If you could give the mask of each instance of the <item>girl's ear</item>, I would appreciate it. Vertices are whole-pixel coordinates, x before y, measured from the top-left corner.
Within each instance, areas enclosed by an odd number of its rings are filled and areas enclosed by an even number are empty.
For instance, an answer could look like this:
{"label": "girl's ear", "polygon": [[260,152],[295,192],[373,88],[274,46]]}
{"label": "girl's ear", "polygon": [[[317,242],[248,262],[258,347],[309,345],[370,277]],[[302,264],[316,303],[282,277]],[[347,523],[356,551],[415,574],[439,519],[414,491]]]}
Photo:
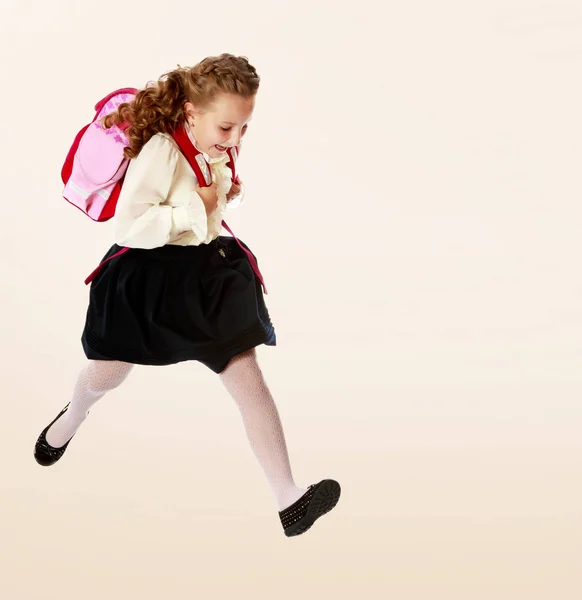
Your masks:
{"label": "girl's ear", "polygon": [[194,105],[190,102],[186,102],[184,105],[184,113],[187,120],[189,122],[193,121],[197,115],[198,114]]}
{"label": "girl's ear", "polygon": [[188,101],[184,104],[184,110],[188,112],[192,112],[194,115],[199,116],[203,115],[208,109],[204,107],[194,105],[192,102]]}

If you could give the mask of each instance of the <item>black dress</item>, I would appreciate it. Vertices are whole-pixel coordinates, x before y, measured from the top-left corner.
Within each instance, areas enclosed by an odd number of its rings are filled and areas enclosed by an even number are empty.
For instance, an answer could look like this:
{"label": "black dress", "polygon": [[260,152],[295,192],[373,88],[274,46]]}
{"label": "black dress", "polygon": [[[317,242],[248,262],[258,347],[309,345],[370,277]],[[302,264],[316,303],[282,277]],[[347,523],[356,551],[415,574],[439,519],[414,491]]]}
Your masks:
{"label": "black dress", "polygon": [[[261,344],[276,346],[276,335],[266,307],[260,282],[243,250],[231,236],[220,236],[212,242],[195,246],[166,245],[155,249],[133,249],[104,263],[91,283],[90,298],[82,340],[84,350],[88,359],[113,360],[146,365],[167,365],[189,360],[199,361],[216,373],[220,373],[234,356]],[[121,250],[120,246],[114,245],[105,256],[104,260]]]}

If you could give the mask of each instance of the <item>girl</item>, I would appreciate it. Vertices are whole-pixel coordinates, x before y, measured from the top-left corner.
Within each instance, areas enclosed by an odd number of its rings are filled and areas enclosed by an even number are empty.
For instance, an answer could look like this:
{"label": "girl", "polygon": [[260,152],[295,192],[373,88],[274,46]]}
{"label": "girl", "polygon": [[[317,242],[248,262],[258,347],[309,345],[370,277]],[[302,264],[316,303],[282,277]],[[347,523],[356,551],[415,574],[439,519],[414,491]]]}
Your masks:
{"label": "girl", "polygon": [[[305,489],[295,486],[278,411],[258,365],[255,348],[261,344],[275,346],[276,337],[263,296],[256,258],[244,243],[247,254],[232,237],[220,236],[222,217],[228,202],[242,198],[242,185],[232,183],[227,151],[239,145],[251,119],[260,78],[246,58],[226,54],[207,58],[192,68],[177,68],[139,92],[131,104],[123,104],[101,122],[106,129],[115,124],[129,124],[126,156],[131,159],[117,204],[115,216],[115,241],[91,284],[89,305],[81,343],[89,361],[78,377],[71,400],[39,436],[34,449],[37,462],[46,467],[59,460],[93,405],[107,392],[121,385],[135,365],[167,365],[188,360],[197,360],[218,374],[239,408],[250,445],[274,493],[285,535],[300,535],[337,504],[341,492],[339,483],[328,478]],[[185,132],[189,141],[210,163],[212,186],[199,187],[194,171],[171,135],[176,131]],[[117,256],[122,246],[131,250]]]}

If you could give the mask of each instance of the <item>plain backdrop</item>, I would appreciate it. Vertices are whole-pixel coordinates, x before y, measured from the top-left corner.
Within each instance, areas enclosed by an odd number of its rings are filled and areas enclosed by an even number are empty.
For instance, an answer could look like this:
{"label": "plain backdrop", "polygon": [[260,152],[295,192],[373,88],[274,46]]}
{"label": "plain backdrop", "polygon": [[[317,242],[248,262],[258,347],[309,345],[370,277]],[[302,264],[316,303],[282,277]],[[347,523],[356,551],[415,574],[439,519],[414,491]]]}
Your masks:
{"label": "plain backdrop", "polygon": [[[582,413],[581,204],[582,6],[573,0],[311,1],[182,2],[2,0],[0,19],[1,268],[0,595],[3,600],[248,599],[546,600],[582,598]],[[259,347],[259,360],[281,413],[297,484],[306,486],[328,476],[340,480],[344,493],[336,509],[298,539],[284,537],[270,488],[248,445],[238,410],[214,374],[195,362],[163,368],[138,367],[124,385],[99,402],[59,463],[47,470],[33,461],[35,438],[67,401],[85,359],[80,343],[89,290],[82,282],[113,242],[113,223],[95,224],[61,199],[60,168],[76,132],[93,117],[93,105],[113,88],[144,85],[171,69],[223,52],[246,55],[263,79],[239,166],[247,191],[243,206],[227,215],[228,224],[256,253],[270,293],[266,298],[279,340],[276,348]]]}

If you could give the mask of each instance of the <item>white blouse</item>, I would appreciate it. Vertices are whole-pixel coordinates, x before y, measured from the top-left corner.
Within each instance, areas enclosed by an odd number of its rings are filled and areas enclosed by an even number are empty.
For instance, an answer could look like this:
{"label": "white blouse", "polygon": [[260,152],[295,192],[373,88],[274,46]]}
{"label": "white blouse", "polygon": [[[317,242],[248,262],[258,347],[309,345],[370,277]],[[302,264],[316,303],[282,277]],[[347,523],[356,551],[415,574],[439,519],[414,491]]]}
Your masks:
{"label": "white blouse", "polygon": [[[115,241],[120,246],[149,249],[169,244],[187,246],[210,242],[220,235],[222,218],[227,206],[226,196],[231,186],[231,170],[226,164],[229,160],[228,155],[218,158],[210,158],[204,155],[211,168],[212,178],[218,189],[218,207],[209,218],[202,200],[195,190],[197,181],[195,173],[171,136],[163,133],[157,133],[145,144],[136,158],[130,161],[118,200],[114,219]],[[242,198],[242,192],[237,198],[233,198],[228,204],[239,205]]]}

